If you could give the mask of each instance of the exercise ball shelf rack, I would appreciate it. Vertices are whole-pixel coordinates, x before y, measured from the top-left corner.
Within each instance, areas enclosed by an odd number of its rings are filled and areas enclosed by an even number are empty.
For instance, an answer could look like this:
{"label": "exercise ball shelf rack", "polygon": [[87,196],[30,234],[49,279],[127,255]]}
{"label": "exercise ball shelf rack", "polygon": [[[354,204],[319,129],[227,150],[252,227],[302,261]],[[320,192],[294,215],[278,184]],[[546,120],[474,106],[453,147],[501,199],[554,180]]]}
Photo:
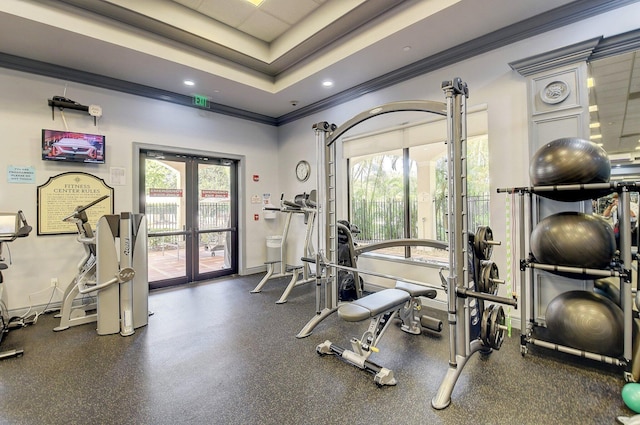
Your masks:
{"label": "exercise ball shelf rack", "polygon": [[[529,345],[541,347],[621,367],[626,381],[633,382],[640,380],[640,360],[633,349],[634,320],[638,318],[637,310],[634,312],[634,294],[636,306],[640,304],[640,293],[637,288],[632,288],[632,261],[637,261],[637,254],[632,252],[630,214],[630,192],[640,192],[640,182],[618,181],[614,182],[502,188],[497,189],[497,193],[506,193],[518,199],[513,202],[518,240],[511,241],[520,257],[520,312],[521,318],[520,350],[523,357],[527,353]],[[534,286],[536,269],[571,279],[590,280],[604,278],[613,278],[619,282],[620,296],[620,307],[622,311],[623,325],[622,347],[618,347],[621,356],[612,356],[558,343],[550,337],[545,325],[535,319],[536,292]],[[538,222],[540,197],[555,203],[562,203],[563,195],[571,202],[578,200],[584,201],[614,193],[619,193],[619,249],[607,266],[600,268],[592,268],[540,263],[534,256],[531,249],[527,250],[532,232]]]}

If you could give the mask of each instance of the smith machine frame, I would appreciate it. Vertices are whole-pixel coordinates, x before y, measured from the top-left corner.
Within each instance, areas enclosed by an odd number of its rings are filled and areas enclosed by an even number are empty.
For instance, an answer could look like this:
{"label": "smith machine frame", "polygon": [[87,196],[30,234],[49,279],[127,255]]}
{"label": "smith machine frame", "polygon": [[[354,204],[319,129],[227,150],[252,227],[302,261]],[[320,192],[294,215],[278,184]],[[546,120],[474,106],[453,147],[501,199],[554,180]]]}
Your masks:
{"label": "smith machine frame", "polygon": [[[448,168],[449,180],[448,197],[449,274],[446,280],[450,350],[449,367],[436,395],[431,402],[434,409],[443,409],[449,405],[454,387],[461,372],[470,356],[479,350],[490,351],[492,347],[485,345],[481,338],[471,338],[470,325],[470,298],[517,307],[517,300],[477,291],[469,271],[469,239],[467,203],[466,136],[466,100],[468,96],[468,86],[459,78],[441,83],[447,102],[419,101],[403,101],[389,103],[361,113],[340,126],[323,122],[314,125],[316,137],[316,157],[319,165],[317,175],[318,226],[316,259],[309,259],[316,264],[316,314],[297,335],[299,339],[308,336],[320,322],[337,310],[338,304],[337,270],[343,267],[338,265],[337,247],[336,169],[337,165],[336,142],[348,130],[366,120],[386,113],[408,111],[426,112],[446,117],[447,122]],[[438,289],[443,288],[424,282],[413,282],[403,278],[358,269],[358,273],[376,275],[428,286]],[[503,336],[504,323],[484,323],[490,327],[500,341]]]}

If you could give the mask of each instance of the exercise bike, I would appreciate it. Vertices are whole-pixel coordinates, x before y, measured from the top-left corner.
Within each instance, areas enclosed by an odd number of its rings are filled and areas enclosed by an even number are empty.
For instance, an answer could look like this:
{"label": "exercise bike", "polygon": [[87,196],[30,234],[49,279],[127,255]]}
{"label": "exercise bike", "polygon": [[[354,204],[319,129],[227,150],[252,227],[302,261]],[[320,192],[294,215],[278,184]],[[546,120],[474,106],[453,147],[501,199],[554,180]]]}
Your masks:
{"label": "exercise bike", "polygon": [[[0,213],[0,302],[3,308],[0,311],[0,344],[4,336],[10,330],[11,320],[7,318],[5,312],[6,308],[2,302],[3,284],[3,279],[2,270],[6,270],[8,267],[2,254],[4,244],[11,242],[19,238],[28,236],[33,228],[28,223],[22,211],[15,213]],[[11,357],[19,356],[23,354],[23,349],[13,349],[0,352],[0,360]]]}

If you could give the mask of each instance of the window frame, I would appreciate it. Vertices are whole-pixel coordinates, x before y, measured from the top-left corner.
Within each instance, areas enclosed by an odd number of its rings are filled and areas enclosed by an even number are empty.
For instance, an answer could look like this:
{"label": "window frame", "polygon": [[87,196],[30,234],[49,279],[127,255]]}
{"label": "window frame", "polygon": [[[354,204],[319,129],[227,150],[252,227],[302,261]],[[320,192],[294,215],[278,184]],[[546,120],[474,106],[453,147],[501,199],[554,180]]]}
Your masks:
{"label": "window frame", "polygon": [[[417,202],[419,196],[418,189],[411,188],[411,165],[417,162],[411,158],[411,149],[424,147],[436,143],[443,143],[443,140],[431,140],[422,144],[410,143],[402,146],[402,160],[403,186],[402,193],[404,206],[403,213],[403,236],[410,238],[412,226],[417,223],[418,217],[412,218],[411,212],[412,208],[411,203],[412,193],[416,198],[413,202]],[[398,150],[398,146],[391,146],[383,151],[376,152],[377,148],[367,154],[351,151],[351,154],[343,153],[346,165],[347,187],[346,199],[348,204],[347,215],[350,222],[354,221],[353,206],[353,191],[354,187],[352,173],[353,160],[367,156],[388,153]],[[404,255],[396,255],[380,252],[369,252],[362,255],[384,259],[399,260],[414,264],[419,264],[440,266],[447,261],[445,257],[442,260],[419,256],[415,256],[416,249],[408,246],[404,248]],[[489,157],[489,138],[487,128],[488,115],[485,107],[481,106],[474,112],[484,112],[476,115],[474,131],[468,131],[474,136],[469,136],[466,140],[473,139],[479,136],[486,140],[486,156],[487,162]],[[486,202],[486,210],[481,214],[486,214],[486,223],[490,218],[490,189],[488,179],[486,191],[478,196],[484,197],[480,202]],[[394,127],[371,133],[372,138],[383,134],[415,127],[426,123],[421,123],[399,127]],[[360,144],[368,135],[359,135],[345,139],[342,143],[348,143],[352,140],[357,140]],[[436,233],[433,238],[439,240]],[[430,121],[425,124],[435,123],[435,121]],[[487,163],[486,168],[488,173],[489,164]],[[381,146],[376,139],[375,144]],[[353,150],[362,149],[357,146]]]}

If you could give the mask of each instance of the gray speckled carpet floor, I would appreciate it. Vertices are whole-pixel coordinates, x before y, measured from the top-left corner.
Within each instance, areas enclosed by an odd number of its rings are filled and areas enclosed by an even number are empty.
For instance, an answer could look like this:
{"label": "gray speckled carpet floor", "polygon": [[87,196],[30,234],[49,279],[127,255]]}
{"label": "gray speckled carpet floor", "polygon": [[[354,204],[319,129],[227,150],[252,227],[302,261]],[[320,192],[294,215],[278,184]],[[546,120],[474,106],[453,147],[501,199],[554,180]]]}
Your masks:
{"label": "gray speckled carpet floor", "polygon": [[152,293],[148,302],[153,313],[147,327],[138,329],[133,336],[97,336],[94,323],[57,333],[52,330],[58,323],[52,314],[41,316],[36,325],[9,332],[1,348],[23,347],[25,356],[0,361],[0,424],[584,424],[616,424],[616,415],[632,416],[619,395],[624,383],[621,369],[533,347],[525,357],[521,356],[517,331],[499,350],[488,355],[474,354],[467,363],[453,392],[451,405],[443,410],[434,410],[430,404],[449,366],[447,326],[441,335],[426,333],[415,336],[401,332],[395,322],[388,330],[371,360],[393,370],[399,383],[392,387],[376,387],[372,376],[331,356],[318,357],[314,347],[327,339],[347,348],[351,336],[360,336],[369,322],[346,323],[334,314],[318,325],[310,337],[298,339],[294,336],[315,313],[314,286],[296,287],[285,305],[275,305],[288,280],[270,280],[260,294],[250,294],[262,275],[254,275],[191,285]]}

